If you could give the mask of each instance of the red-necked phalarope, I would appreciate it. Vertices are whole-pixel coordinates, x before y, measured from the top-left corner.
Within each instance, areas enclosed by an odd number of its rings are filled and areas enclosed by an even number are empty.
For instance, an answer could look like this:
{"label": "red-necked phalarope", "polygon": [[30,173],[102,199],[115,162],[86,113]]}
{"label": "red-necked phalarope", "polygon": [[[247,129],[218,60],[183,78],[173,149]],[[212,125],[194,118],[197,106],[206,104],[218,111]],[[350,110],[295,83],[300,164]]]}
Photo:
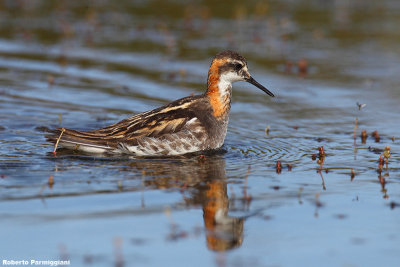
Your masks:
{"label": "red-necked phalarope", "polygon": [[234,51],[224,51],[217,54],[213,59],[208,73],[207,90],[204,94],[182,98],[171,103],[153,110],[141,113],[101,129],[86,131],[80,131],[61,128],[57,129],[53,135],[47,137],[49,141],[56,143],[60,147],[92,153],[125,153],[140,156],[180,155],[199,151],[217,149],[223,145],[227,130],[232,91],[232,83],[238,81],[245,81],[254,85],[272,97],[274,96],[271,92],[252,78],[248,71],[246,59]]}

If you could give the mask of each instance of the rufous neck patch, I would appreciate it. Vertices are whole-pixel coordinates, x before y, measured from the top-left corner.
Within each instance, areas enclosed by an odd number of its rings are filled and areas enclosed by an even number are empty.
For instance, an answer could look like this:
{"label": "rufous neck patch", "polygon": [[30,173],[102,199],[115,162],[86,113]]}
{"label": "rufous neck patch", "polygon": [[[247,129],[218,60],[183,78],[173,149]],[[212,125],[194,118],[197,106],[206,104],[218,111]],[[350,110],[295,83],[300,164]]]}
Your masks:
{"label": "rufous neck patch", "polygon": [[222,97],[221,88],[219,88],[220,77],[219,68],[221,65],[225,63],[225,60],[214,60],[211,66],[210,67],[208,75],[208,82],[207,84],[208,88],[206,93],[209,98],[213,111],[213,115],[216,117],[220,117],[226,114],[226,113],[229,109],[229,101],[225,101]]}

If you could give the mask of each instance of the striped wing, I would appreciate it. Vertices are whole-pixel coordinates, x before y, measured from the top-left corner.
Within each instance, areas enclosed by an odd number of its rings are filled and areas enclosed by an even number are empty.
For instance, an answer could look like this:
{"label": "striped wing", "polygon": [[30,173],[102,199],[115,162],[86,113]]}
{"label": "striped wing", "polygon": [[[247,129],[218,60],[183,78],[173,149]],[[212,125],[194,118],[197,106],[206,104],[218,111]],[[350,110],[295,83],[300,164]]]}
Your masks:
{"label": "striped wing", "polygon": [[[143,156],[164,155],[178,155],[195,152],[207,149],[207,135],[203,126],[198,118],[194,117],[191,119],[186,121],[179,126],[180,130],[167,132],[160,135],[155,135],[141,136],[137,138],[123,140],[119,143],[119,147],[122,152]],[[173,124],[171,128],[175,127]],[[160,131],[164,133],[164,130]]]}

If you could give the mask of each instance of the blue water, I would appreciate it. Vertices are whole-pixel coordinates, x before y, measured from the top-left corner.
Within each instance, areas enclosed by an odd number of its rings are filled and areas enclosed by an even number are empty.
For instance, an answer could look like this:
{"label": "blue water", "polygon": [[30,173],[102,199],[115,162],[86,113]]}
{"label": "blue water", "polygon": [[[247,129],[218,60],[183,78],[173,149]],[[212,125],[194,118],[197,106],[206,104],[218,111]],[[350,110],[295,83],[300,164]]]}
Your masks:
{"label": "blue water", "polygon": [[[400,261],[400,238],[398,227],[400,220],[400,131],[399,51],[397,32],[399,5],[394,1],[344,3],[339,0],[327,3],[284,1],[265,4],[249,2],[233,5],[222,2],[214,6],[204,3],[185,5],[181,3],[119,1],[117,5],[108,1],[93,1],[88,7],[82,2],[0,2],[0,260],[70,260],[72,266],[394,266]],[[246,83],[235,83],[228,133],[223,150],[201,159],[197,156],[150,159],[141,158],[88,156],[65,151],[52,156],[53,146],[46,142],[43,129],[57,126],[85,130],[103,127],[136,113],[148,110],[185,96],[204,92],[208,68],[213,55],[226,48],[237,50],[247,58],[251,74],[276,95],[273,99]],[[391,150],[389,165],[378,172],[378,159],[387,145]],[[209,219],[214,208],[221,210],[230,224],[223,226]],[[322,145],[327,155],[321,165],[311,158]],[[297,63],[302,59],[307,60],[307,70],[301,73]],[[369,133],[365,145],[361,142],[361,129]],[[355,143],[353,138],[355,118],[358,122]],[[282,172],[276,173],[277,160],[282,164]],[[379,131],[379,143],[370,133]],[[359,111],[356,102],[367,105]]]}

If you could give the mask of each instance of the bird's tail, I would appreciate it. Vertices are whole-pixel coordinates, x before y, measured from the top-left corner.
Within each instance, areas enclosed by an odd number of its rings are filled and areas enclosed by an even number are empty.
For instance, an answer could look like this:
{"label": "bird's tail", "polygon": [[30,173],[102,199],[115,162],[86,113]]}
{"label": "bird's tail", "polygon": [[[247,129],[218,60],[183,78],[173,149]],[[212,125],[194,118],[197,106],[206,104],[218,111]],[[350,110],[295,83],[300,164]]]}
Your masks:
{"label": "bird's tail", "polygon": [[112,152],[116,147],[118,145],[113,142],[108,141],[103,138],[95,133],[86,131],[79,131],[62,128],[58,128],[50,131],[46,137],[47,141],[54,143],[55,147],[54,151],[59,148],[65,148],[80,151],[92,153],[99,153]]}

